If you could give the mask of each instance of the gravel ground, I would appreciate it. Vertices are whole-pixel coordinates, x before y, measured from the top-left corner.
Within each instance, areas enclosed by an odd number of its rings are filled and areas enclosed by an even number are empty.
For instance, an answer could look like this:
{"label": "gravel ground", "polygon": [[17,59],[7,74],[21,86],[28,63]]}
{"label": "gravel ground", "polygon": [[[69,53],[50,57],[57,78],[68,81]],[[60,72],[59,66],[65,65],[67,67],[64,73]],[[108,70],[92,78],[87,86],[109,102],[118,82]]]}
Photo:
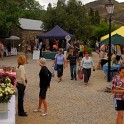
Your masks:
{"label": "gravel ground", "polygon": [[[52,78],[51,84],[51,88],[49,89],[47,93],[48,111],[48,116],[44,117],[40,116],[41,115],[40,111],[39,113],[35,113],[34,114],[33,109],[37,108],[38,102],[39,86],[38,88],[39,83],[39,79],[38,75],[39,73],[40,67],[37,65],[35,60],[32,60],[32,56],[30,54],[29,62],[30,63],[25,65],[26,70],[28,79],[28,84],[26,90],[24,104],[25,102],[25,109],[28,113],[28,117],[20,117],[16,114],[16,124],[69,124],[115,124],[116,116],[116,112],[114,109],[113,98],[113,94],[104,92],[105,88],[108,84],[104,78],[105,76],[102,70],[97,70],[93,72],[88,86],[86,88],[84,85],[83,81],[78,79],[77,81],[71,81],[70,78],[69,67],[64,70],[63,82],[58,83],[56,77]],[[11,57],[7,57],[3,59],[5,60],[0,60],[0,65],[6,65],[17,66],[17,59],[16,55]],[[93,58],[96,65],[98,61],[98,55],[94,54],[93,52]],[[53,62],[53,61],[48,59],[47,64],[47,65],[50,70]]]}

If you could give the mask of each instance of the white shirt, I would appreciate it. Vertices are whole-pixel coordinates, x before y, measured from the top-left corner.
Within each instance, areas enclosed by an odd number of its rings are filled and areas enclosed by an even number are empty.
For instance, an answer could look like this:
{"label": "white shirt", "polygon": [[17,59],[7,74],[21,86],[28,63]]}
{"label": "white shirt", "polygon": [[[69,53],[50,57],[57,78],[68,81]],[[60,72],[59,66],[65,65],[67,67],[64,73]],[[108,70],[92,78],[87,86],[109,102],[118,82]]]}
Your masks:
{"label": "white shirt", "polygon": [[21,84],[26,85],[25,78],[26,80],[26,74],[25,69],[23,65],[20,65],[19,68],[16,69],[16,78],[17,82]]}
{"label": "white shirt", "polygon": [[82,59],[82,67],[86,69],[88,69],[93,68],[91,67],[95,65],[94,64],[92,58],[90,56],[87,60],[84,56]]}

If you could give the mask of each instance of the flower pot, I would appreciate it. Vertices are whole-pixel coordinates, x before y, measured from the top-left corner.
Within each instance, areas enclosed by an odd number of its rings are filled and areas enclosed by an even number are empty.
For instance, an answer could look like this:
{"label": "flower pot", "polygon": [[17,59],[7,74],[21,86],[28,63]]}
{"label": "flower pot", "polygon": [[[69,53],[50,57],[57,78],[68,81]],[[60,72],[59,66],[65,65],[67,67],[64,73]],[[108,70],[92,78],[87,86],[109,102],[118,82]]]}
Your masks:
{"label": "flower pot", "polygon": [[8,117],[8,103],[0,103],[0,120],[3,119],[7,119]]}

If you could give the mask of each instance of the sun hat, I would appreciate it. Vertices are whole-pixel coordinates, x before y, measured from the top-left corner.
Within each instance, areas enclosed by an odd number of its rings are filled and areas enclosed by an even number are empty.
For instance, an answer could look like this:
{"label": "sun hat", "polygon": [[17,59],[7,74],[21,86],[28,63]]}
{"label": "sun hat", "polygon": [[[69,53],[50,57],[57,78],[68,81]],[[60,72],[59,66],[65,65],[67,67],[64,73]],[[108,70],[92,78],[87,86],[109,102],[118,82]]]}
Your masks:
{"label": "sun hat", "polygon": [[39,64],[45,65],[46,63],[46,59],[44,58],[40,58],[39,62],[41,63]]}

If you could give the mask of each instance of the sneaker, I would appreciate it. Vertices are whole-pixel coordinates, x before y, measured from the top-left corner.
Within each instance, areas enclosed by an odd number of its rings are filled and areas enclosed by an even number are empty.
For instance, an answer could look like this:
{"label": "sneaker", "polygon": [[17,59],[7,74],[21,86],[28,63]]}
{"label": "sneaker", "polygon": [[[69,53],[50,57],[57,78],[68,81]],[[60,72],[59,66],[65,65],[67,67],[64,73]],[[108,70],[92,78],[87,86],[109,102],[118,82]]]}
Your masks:
{"label": "sneaker", "polygon": [[48,113],[45,113],[41,114],[41,116],[45,116],[49,114]]}
{"label": "sneaker", "polygon": [[41,110],[40,109],[37,109],[33,110],[33,112],[41,112]]}
{"label": "sneaker", "polygon": [[73,78],[69,79],[72,80],[73,80]]}
{"label": "sneaker", "polygon": [[77,78],[74,79],[77,80]]}

